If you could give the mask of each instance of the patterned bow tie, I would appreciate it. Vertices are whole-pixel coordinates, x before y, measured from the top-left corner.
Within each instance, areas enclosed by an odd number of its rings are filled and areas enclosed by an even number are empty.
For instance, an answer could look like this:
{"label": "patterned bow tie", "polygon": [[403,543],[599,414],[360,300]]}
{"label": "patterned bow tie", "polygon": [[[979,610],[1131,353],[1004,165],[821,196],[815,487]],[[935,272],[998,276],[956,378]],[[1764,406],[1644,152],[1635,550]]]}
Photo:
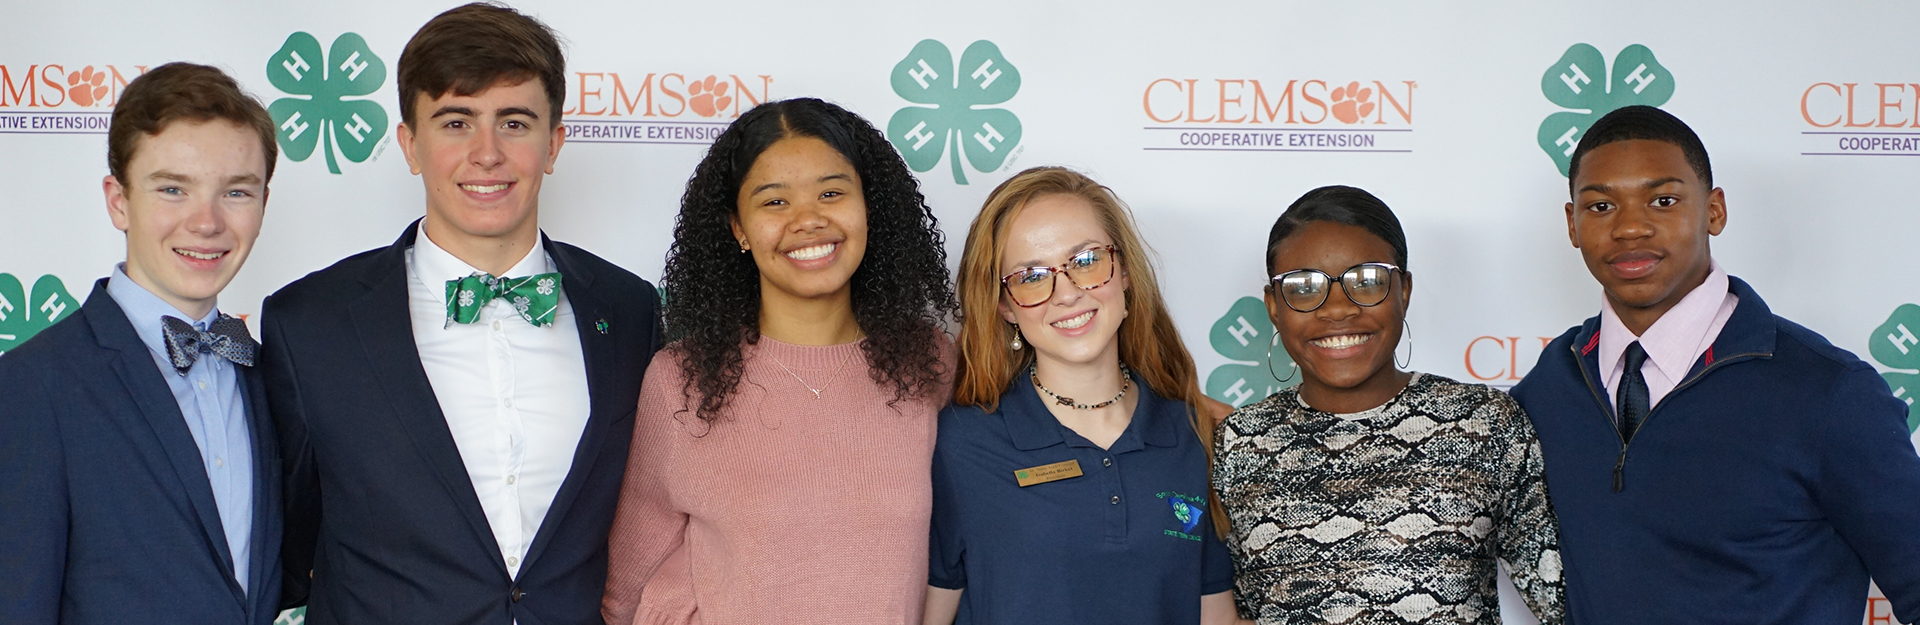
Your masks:
{"label": "patterned bow tie", "polygon": [[481,310],[495,298],[506,298],[524,320],[538,328],[553,323],[561,290],[561,273],[546,273],[516,278],[497,278],[487,274],[476,274],[464,278],[446,281],[447,325],[472,323],[479,318]]}
{"label": "patterned bow tie", "polygon": [[253,366],[259,344],[252,339],[244,322],[222,313],[205,331],[198,330],[186,321],[170,316],[162,316],[164,338],[170,363],[179,375],[185,376],[195,363],[201,353],[210,353],[240,365]]}

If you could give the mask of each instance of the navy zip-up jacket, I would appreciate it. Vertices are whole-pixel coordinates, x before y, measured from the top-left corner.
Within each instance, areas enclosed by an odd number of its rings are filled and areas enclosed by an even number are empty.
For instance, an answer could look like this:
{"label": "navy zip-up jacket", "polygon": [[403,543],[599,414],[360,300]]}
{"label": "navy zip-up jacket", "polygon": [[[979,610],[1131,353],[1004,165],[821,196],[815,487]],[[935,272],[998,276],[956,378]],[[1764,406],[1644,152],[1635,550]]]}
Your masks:
{"label": "navy zip-up jacket", "polygon": [[1920,462],[1905,426],[1906,409],[1871,366],[1812,331],[1774,315],[1748,285],[1736,277],[1729,288],[1740,300],[1723,330],[1674,390],[1654,407],[1629,445],[1623,445],[1597,362],[1599,318],[1592,318],[1553,341],[1513,394],[1534,422],[1544,457],[1549,493],[1558,517],[1571,621],[1579,625],[1861,623],[1870,575],[1877,581],[1901,623],[1920,621]]}

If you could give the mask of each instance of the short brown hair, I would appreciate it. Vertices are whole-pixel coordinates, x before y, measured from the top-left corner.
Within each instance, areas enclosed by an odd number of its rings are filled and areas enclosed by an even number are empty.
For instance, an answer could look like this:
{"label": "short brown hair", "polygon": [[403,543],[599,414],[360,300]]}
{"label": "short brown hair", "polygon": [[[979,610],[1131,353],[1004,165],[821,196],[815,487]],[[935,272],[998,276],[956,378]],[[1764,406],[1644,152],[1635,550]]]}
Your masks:
{"label": "short brown hair", "polygon": [[460,96],[471,96],[501,83],[517,84],[533,78],[541,81],[550,105],[550,124],[558,124],[565,99],[564,56],[554,31],[541,22],[504,5],[476,2],[451,9],[431,19],[407,42],[399,60],[397,82],[403,122],[411,127],[416,123],[413,103],[421,96],[436,98],[450,92]]}
{"label": "short brown hair", "polygon": [[266,182],[271,180],[278,157],[275,128],[268,111],[240,88],[237,82],[217,67],[175,61],[156,67],[129,82],[113,111],[108,134],[108,163],[111,174],[124,185],[128,183],[125,170],[133,157],[141,137],[159,135],[171,123],[182,120],[197,122],[224,120],[254,131],[259,135],[266,159]]}

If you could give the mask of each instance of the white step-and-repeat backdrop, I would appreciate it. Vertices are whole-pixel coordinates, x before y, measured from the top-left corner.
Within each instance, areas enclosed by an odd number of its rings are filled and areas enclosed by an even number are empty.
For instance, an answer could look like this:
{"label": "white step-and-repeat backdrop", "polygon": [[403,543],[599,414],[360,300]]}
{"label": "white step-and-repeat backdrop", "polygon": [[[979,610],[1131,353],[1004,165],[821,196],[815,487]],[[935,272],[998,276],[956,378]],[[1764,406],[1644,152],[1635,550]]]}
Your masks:
{"label": "white step-and-repeat backdrop", "polygon": [[[1920,55],[1920,4],[1905,1],[1817,3],[1519,2],[1181,2],[741,2],[524,2],[518,5],[563,33],[568,51],[568,142],[542,198],[544,230],[651,278],[658,277],[682,187],[711,139],[743,110],[766,100],[813,95],[846,105],[884,129],[920,175],[956,262],[966,226],[991,188],[1021,168],[1053,163],[1084,169],[1129,201],[1158,255],[1167,295],[1214,397],[1240,405],[1273,391],[1264,349],[1270,328],[1258,303],[1265,232],[1288,203],[1311,187],[1337,183],[1368,188],[1395,209],[1407,228],[1418,286],[1411,317],[1414,369],[1506,387],[1523,377],[1548,339],[1596,312],[1601,295],[1565,236],[1566,156],[1588,123],[1615,106],[1657,104],[1687,120],[1704,139],[1729,202],[1730,226],[1712,244],[1720,263],[1755,287],[1775,310],[1874,362],[1903,399],[1920,390]],[[220,303],[225,311],[250,315],[273,289],[349,254],[390,243],[423,209],[422,188],[395,147],[395,63],[407,38],[449,1],[175,2],[12,2],[0,15],[0,352],[74,311],[94,281],[124,256],[123,237],[109,225],[101,193],[108,114],[127,81],[158,63],[185,59],[224,67],[273,110],[284,150],[259,247]],[[1865,622],[1890,623],[1885,600],[1873,600]]]}

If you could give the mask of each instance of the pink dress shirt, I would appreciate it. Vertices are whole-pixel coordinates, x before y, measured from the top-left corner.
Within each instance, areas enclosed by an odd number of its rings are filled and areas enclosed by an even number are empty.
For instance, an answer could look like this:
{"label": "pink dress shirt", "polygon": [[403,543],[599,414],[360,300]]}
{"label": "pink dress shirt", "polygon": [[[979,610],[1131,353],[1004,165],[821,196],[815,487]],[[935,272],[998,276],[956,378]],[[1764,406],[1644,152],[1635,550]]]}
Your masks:
{"label": "pink dress shirt", "polygon": [[1636,336],[1625,326],[1604,296],[1601,314],[1599,361],[1608,400],[1613,402],[1624,373],[1624,352],[1631,343],[1639,341],[1649,356],[1641,368],[1649,391],[1650,407],[1655,406],[1682,381],[1691,368],[1711,347],[1737,306],[1738,298],[1730,292],[1728,273],[1717,263],[1711,262],[1711,270],[1705,281],[1652,324],[1643,335]]}

